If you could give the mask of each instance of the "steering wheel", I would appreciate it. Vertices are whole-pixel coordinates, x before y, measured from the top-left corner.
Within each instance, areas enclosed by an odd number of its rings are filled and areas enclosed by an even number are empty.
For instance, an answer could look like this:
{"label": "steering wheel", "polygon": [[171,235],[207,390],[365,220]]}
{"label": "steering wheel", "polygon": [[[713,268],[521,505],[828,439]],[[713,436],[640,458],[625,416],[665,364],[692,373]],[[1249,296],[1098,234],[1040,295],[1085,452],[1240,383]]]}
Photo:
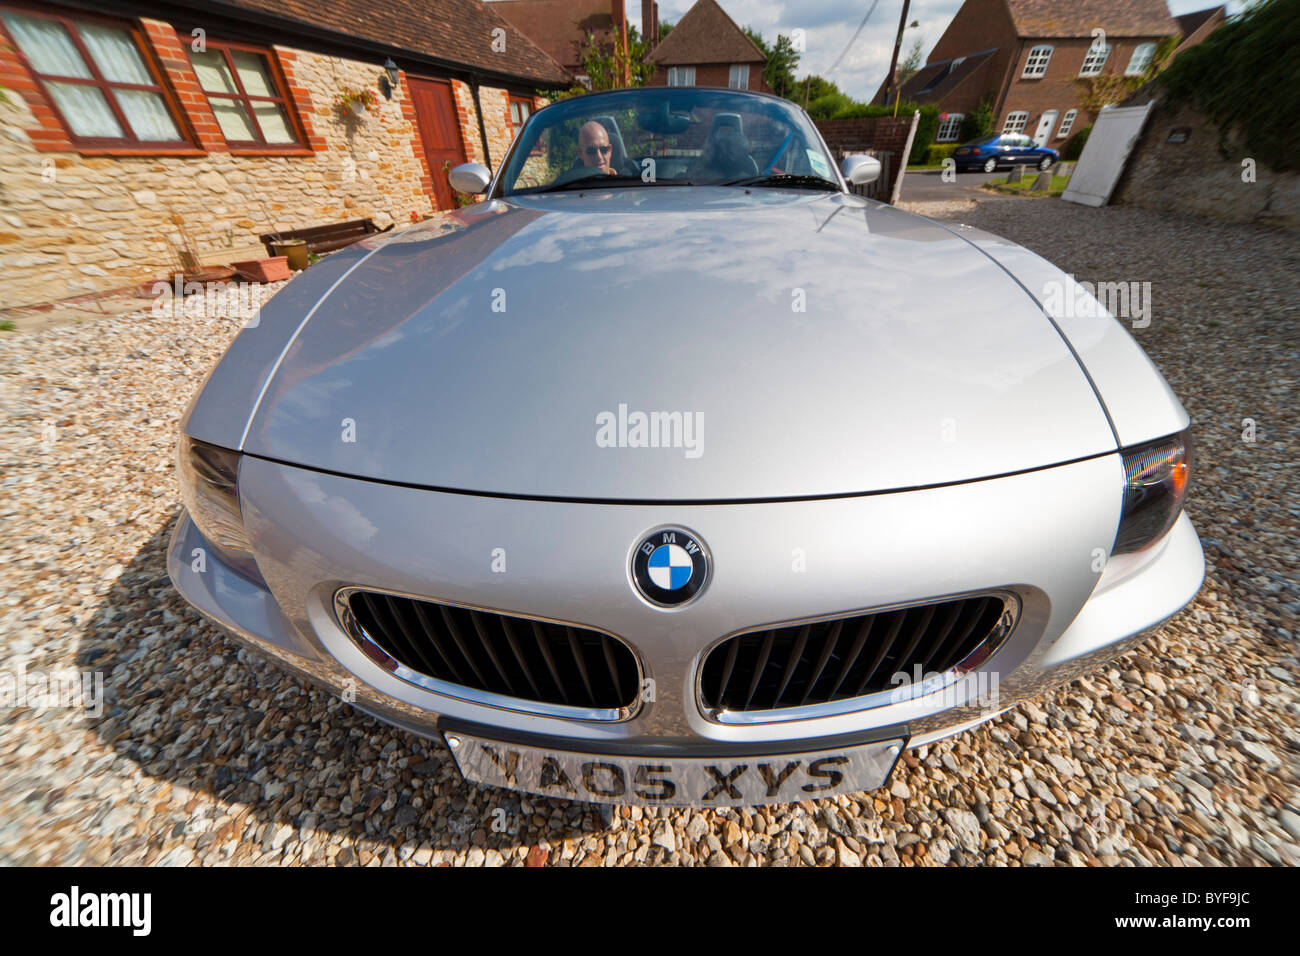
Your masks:
{"label": "steering wheel", "polygon": [[598,167],[578,166],[562,171],[550,185],[558,185],[586,178],[599,178],[607,175]]}

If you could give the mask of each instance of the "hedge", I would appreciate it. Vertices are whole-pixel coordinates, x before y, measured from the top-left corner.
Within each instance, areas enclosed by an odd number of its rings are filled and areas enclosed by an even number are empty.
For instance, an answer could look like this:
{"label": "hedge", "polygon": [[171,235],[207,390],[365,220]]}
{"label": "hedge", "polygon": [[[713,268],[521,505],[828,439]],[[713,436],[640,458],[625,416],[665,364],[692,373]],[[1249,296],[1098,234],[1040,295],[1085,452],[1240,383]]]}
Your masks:
{"label": "hedge", "polygon": [[953,144],[931,145],[927,152],[926,165],[936,165],[941,163],[944,159],[951,158],[958,144],[954,143]]}

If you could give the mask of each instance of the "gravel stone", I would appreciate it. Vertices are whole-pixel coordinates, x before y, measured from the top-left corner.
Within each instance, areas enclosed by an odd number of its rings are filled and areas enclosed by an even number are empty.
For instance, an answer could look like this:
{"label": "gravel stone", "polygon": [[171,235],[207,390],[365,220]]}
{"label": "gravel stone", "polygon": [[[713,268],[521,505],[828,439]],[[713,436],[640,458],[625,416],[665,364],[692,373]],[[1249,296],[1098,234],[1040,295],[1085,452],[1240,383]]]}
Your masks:
{"label": "gravel stone", "polygon": [[[1151,325],[1131,331],[1167,376],[1196,423],[1197,465],[1187,506],[1207,551],[1207,582],[1193,603],[1124,657],[971,731],[905,754],[886,790],[754,810],[593,810],[590,806],[466,785],[441,745],[390,728],[241,648],[189,608],[169,584],[163,557],[180,506],[173,467],[176,423],[195,389],[251,313],[232,309],[176,320],[150,312],[0,335],[0,672],[86,668],[104,677],[103,711],[0,708],[0,865],[736,865],[1243,865],[1300,863],[1300,731],[1295,622],[1299,611],[1295,396],[1299,252],[1292,234],[1116,207],[1089,209],[1053,199],[998,198],[928,206],[925,211],[1020,241],[1083,280],[1153,282]],[[1247,417],[1257,424],[1254,443],[1241,438]]]}

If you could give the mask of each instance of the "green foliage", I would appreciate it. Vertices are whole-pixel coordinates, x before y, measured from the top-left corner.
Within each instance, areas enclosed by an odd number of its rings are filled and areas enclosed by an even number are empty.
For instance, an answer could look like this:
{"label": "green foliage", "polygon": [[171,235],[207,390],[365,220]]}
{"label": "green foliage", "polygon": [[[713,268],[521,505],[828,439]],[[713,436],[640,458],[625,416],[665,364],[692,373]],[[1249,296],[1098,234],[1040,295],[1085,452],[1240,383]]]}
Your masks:
{"label": "green foliage", "polygon": [[941,164],[943,160],[952,156],[958,144],[937,144],[929,146],[926,156],[926,165],[937,165]]}
{"label": "green foliage", "polygon": [[1090,124],[1079,129],[1068,141],[1061,158],[1068,161],[1078,160],[1092,130],[1092,125]]}
{"label": "green foliage", "polygon": [[659,30],[659,37],[660,41],[667,37],[673,28],[675,24],[665,21],[660,21]]}
{"label": "green foliage", "polygon": [[1300,124],[1294,121],[1300,108],[1300,28],[1300,0],[1264,0],[1210,35],[1204,42],[1181,53],[1158,78],[1172,102],[1186,104],[1209,117],[1220,129],[1220,147],[1227,153],[1231,140],[1235,149],[1280,171],[1300,169]]}
{"label": "green foliage", "polygon": [[[655,71],[655,64],[647,60],[648,47],[635,28],[629,26],[626,46],[621,35],[616,34],[605,40],[598,39],[593,32],[587,31],[582,60],[584,72],[590,78],[592,91],[597,91],[621,88],[625,86],[640,88]],[[628,79],[625,85],[623,78],[625,73]]]}
{"label": "green foliage", "polygon": [[764,81],[770,90],[782,96],[789,96],[799,88],[794,74],[800,57],[789,36],[779,33],[775,45],[769,45],[758,31],[747,25],[744,30],[749,37],[762,51],[767,58],[763,73]]}
{"label": "green foliage", "polygon": [[809,101],[807,112],[815,120],[824,120],[846,117],[854,107],[860,105],[845,94],[837,90]]}
{"label": "green foliage", "polygon": [[923,50],[923,39],[917,39],[913,44],[906,57],[898,67],[895,88],[899,88],[918,71],[922,64]]}
{"label": "green foliage", "polygon": [[991,100],[987,98],[979,103],[974,109],[963,117],[959,132],[959,141],[966,142],[993,134],[994,115]]}
{"label": "green foliage", "polygon": [[810,74],[797,82],[795,88],[786,94],[786,98],[802,105],[806,100],[810,107],[812,102],[832,94],[844,95],[835,83],[819,76]]}
{"label": "green foliage", "polygon": [[920,115],[914,136],[912,150],[908,159],[909,164],[922,164],[937,132],[939,121],[939,108],[933,104],[916,105],[902,102],[898,109],[898,115],[903,116],[914,110],[919,111]]}

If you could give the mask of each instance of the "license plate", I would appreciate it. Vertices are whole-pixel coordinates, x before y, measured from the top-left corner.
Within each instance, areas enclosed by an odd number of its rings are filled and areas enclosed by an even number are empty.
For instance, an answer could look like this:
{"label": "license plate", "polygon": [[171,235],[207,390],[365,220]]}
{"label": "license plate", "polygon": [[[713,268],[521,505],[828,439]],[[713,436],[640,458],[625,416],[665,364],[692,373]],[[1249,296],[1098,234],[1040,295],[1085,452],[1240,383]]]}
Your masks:
{"label": "license plate", "polygon": [[906,742],[902,738],[831,750],[781,755],[700,758],[592,755],[492,741],[452,731],[444,736],[464,778],[476,783],[579,801],[625,805],[704,806],[747,806],[798,801],[880,788],[887,780]]}

